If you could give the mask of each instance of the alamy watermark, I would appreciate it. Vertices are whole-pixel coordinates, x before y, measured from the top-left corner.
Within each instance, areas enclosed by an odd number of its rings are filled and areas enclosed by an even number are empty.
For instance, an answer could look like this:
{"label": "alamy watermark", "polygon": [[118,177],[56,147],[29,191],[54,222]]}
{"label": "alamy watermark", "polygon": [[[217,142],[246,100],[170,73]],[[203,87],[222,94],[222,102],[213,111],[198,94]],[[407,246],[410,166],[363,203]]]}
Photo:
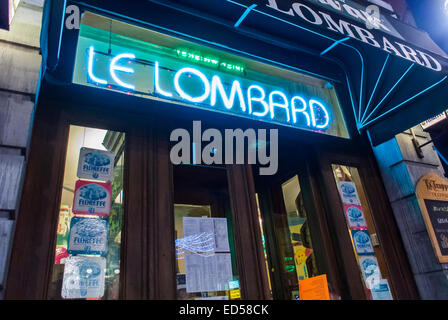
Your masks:
{"label": "alamy watermark", "polygon": [[65,12],[67,16],[65,20],[65,27],[70,30],[75,29],[79,30],[80,28],[80,10],[78,6],[74,5],[69,5],[68,7],[67,5]]}
{"label": "alamy watermark", "polygon": [[368,6],[367,6],[365,11],[366,13],[366,25],[367,29],[380,29],[381,18],[380,11],[379,7],[375,5],[370,5]]}
{"label": "alamy watermark", "polygon": [[188,130],[182,128],[178,128],[172,131],[170,137],[170,142],[178,142],[172,146],[170,153],[170,159],[173,164],[204,164],[209,165],[218,164],[255,164],[259,165],[259,175],[274,175],[278,169],[278,129],[269,129],[269,137],[266,129],[260,129],[256,130],[251,128],[245,130],[239,129],[224,129],[224,137],[220,130],[212,128],[208,128],[202,132],[201,121],[193,121],[192,132],[193,138]]}

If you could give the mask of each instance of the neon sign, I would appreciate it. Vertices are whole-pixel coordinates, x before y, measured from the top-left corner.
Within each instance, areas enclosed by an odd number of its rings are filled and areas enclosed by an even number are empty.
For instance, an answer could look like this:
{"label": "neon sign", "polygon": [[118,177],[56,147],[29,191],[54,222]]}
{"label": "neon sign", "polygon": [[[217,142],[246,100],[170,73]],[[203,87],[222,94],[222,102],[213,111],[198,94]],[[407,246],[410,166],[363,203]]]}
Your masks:
{"label": "neon sign", "polygon": [[210,56],[205,56],[197,52],[193,52],[188,50],[182,49],[176,49],[177,56],[184,59],[197,63],[199,63],[210,66],[215,67],[221,70],[231,71],[241,73],[243,73],[245,69],[243,66],[232,63],[226,61],[222,61],[218,58]]}
{"label": "neon sign", "polygon": [[[176,70],[169,69],[170,76],[167,76],[168,68],[163,67],[160,61],[153,61],[152,74],[144,76],[151,77],[154,90],[150,95],[160,98],[179,101],[208,108],[245,116],[271,122],[277,122],[294,126],[300,126],[322,131],[328,128],[331,122],[330,113],[325,103],[315,98],[307,98],[300,94],[288,94],[280,88],[267,87],[261,83],[256,83],[235,76],[230,82],[228,76],[223,81],[223,76],[218,73],[213,74],[208,71],[202,71],[194,66],[188,65],[181,67]],[[104,72],[95,72],[96,51],[92,45],[87,50],[88,58],[87,77],[89,82],[110,88],[112,84],[116,88],[137,93],[138,82],[137,77],[134,73],[138,63],[136,56],[132,53],[123,53],[110,57],[106,64],[110,77]]]}

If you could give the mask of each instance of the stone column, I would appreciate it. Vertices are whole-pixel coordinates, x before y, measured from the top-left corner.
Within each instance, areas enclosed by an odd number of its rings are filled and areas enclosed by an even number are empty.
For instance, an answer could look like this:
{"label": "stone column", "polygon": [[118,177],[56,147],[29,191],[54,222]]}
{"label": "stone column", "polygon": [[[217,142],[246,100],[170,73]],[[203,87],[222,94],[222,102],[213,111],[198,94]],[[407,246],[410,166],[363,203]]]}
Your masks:
{"label": "stone column", "polygon": [[0,159],[0,299],[2,299],[4,281],[6,277],[10,247],[16,213],[26,160],[28,139],[31,132],[31,121],[41,62],[41,57],[39,53],[39,42],[41,25],[43,0],[28,4],[26,0],[21,2],[13,18],[9,31],[0,30]]}
{"label": "stone column", "polygon": [[432,143],[420,148],[423,152],[423,158],[419,157],[413,144],[413,132],[420,145],[430,140],[430,136],[419,125],[411,129],[399,134],[394,138],[378,146],[373,148],[394,213],[420,295],[422,299],[448,299],[448,264],[439,263],[432,246],[425,225],[421,211],[417,201],[415,186],[420,177],[430,172],[437,172],[443,176],[444,172],[439,158],[432,148]]}

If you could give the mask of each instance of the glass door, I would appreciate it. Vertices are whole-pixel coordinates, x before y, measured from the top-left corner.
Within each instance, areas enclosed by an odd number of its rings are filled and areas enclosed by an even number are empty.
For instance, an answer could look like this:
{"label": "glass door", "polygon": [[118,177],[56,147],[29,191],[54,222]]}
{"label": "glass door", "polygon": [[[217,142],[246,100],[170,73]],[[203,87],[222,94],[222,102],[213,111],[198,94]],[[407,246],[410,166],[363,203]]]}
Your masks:
{"label": "glass door", "polygon": [[[319,276],[325,277],[327,282],[329,299],[336,300],[341,299],[340,279],[335,261],[335,253],[332,248],[331,235],[326,227],[327,223],[320,193],[321,189],[312,183],[313,178],[316,173],[311,171],[310,166],[309,154],[292,151],[279,160],[279,170],[276,175],[268,177],[257,177],[256,181],[257,197],[259,202],[269,270],[270,282],[274,299],[301,300],[300,286],[302,281]],[[307,299],[303,293],[301,299]]]}
{"label": "glass door", "polygon": [[226,168],[189,165],[174,166],[174,212],[176,275],[177,299],[186,300],[241,300],[240,282],[235,252],[235,244],[233,234],[233,222],[227,183]]}
{"label": "glass door", "polygon": [[346,154],[335,152],[320,153],[318,163],[321,175],[319,182],[325,195],[325,204],[329,223],[332,227],[333,237],[340,259],[340,269],[345,275],[345,282],[348,298],[359,300],[388,300],[397,299],[402,294],[408,294],[407,282],[404,276],[407,263],[398,233],[397,228],[380,175],[372,159],[360,150],[359,153],[353,152]]}
{"label": "glass door", "polygon": [[367,299],[376,300],[392,300],[393,298],[390,279],[383,248],[379,241],[373,216],[371,207],[360,175],[357,167],[332,163],[331,167],[343,207],[343,213],[346,220],[346,228],[352,244],[352,248],[360,271],[363,285]]}

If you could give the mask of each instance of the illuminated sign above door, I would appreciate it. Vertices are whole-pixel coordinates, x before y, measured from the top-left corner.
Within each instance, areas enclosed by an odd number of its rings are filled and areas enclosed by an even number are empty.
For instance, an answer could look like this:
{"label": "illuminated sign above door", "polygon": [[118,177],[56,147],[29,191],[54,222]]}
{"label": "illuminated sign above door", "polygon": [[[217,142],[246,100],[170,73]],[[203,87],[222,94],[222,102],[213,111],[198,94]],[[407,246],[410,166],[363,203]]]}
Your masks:
{"label": "illuminated sign above door", "polygon": [[[245,58],[164,35],[148,30],[150,42],[132,38],[129,25],[114,21],[117,32],[125,24],[128,35],[116,34],[82,23],[78,45],[73,83],[99,87],[108,90],[119,91],[131,95],[157,100],[170,101],[177,104],[283,125],[344,137],[348,136],[342,117],[334,87],[326,81]],[[141,39],[141,28],[130,26],[139,29]],[[110,38],[111,43],[105,40]]]}
{"label": "illuminated sign above door", "polygon": [[[154,61],[152,73],[148,75],[153,81],[155,89],[154,95],[195,104],[200,103],[214,108],[220,98],[226,110],[232,113],[240,112],[266,120],[270,119],[293,124],[300,122],[299,118],[303,118],[307,127],[325,130],[331,122],[330,115],[325,104],[315,99],[306,100],[300,95],[288,96],[281,87],[275,90],[265,90],[260,83],[251,83],[245,90],[236,78],[230,84],[225,84],[218,73],[214,74],[209,78],[195,66],[191,66],[187,64],[178,70],[172,70],[174,76],[171,86],[162,87],[161,72],[162,67],[158,61]],[[130,66],[138,58],[132,53],[123,53],[115,56],[111,56],[107,74],[102,75],[94,72],[95,49],[92,45],[88,51],[88,80],[95,84],[112,85],[127,90],[136,90],[135,80],[124,80],[120,74],[132,74],[136,71]],[[109,74],[113,81],[107,80]]]}

